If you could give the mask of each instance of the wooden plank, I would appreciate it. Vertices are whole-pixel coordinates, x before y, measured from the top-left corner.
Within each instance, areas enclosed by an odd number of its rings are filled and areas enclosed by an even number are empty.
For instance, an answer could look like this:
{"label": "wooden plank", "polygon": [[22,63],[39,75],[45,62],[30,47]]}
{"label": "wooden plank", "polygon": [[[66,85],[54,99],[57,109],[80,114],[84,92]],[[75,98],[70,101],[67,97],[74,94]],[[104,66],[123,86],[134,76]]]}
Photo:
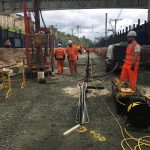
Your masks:
{"label": "wooden plank", "polygon": [[14,65],[6,65],[0,66],[0,69],[7,68],[15,65],[17,64],[12,64]]}

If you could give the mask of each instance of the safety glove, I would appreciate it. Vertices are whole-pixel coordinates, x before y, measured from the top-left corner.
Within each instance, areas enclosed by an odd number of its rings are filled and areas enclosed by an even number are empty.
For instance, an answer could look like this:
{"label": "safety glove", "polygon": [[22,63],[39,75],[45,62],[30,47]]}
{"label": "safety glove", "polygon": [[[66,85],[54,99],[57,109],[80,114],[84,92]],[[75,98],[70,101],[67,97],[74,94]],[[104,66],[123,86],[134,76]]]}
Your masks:
{"label": "safety glove", "polygon": [[131,66],[131,70],[134,70],[135,69],[135,65],[134,62]]}

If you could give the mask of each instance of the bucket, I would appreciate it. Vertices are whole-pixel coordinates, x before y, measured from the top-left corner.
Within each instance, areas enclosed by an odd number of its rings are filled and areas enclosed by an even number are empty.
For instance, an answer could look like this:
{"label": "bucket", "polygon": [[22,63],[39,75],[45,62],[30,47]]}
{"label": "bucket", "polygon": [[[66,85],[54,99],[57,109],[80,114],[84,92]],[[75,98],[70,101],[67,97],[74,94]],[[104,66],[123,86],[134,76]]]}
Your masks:
{"label": "bucket", "polygon": [[37,77],[39,82],[39,79],[44,79],[45,78],[44,73],[45,72],[40,72],[42,71],[38,72],[37,73]]}

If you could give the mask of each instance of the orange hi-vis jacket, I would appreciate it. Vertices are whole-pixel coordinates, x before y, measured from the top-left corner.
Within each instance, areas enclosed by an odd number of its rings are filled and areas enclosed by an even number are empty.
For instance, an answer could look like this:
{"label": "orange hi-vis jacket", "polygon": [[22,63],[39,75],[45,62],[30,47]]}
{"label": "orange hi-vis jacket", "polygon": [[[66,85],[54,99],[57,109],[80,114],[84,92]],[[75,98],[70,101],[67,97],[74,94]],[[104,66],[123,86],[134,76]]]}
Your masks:
{"label": "orange hi-vis jacket", "polygon": [[[132,44],[127,47],[126,54],[125,63],[129,65],[132,65],[133,61],[134,63],[135,57],[135,56],[137,52],[134,51],[135,47],[138,45],[139,45],[135,40]],[[140,58],[140,53],[138,53],[138,57],[136,62],[135,63],[136,66],[139,66]]]}
{"label": "orange hi-vis jacket", "polygon": [[67,57],[68,55],[68,60],[71,61],[76,61],[78,56],[78,51],[75,45],[72,45],[72,47],[67,46],[66,51]]}
{"label": "orange hi-vis jacket", "polygon": [[65,56],[64,58],[65,54],[65,52],[64,48],[58,47],[60,48],[56,48],[55,53],[56,60],[64,60]]}

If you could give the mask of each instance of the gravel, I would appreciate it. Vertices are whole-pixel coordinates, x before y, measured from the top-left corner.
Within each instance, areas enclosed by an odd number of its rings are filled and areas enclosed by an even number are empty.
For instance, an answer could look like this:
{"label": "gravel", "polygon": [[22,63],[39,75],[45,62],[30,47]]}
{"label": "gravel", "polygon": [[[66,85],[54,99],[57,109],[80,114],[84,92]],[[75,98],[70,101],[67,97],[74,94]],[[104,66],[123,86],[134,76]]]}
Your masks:
{"label": "gravel", "polygon": [[[64,132],[72,127],[76,124],[75,121],[76,112],[77,108],[78,98],[66,93],[63,89],[70,87],[71,88],[76,88],[78,79],[82,78],[85,73],[85,66],[79,66],[77,75],[73,76],[69,76],[67,62],[65,64],[65,73],[59,77],[57,81],[53,81],[47,78],[47,84],[38,84],[35,80],[28,79],[26,88],[21,90],[18,83],[14,83],[13,85],[15,92],[12,96],[5,100],[4,96],[7,90],[0,90],[0,111],[0,150],[100,150],[120,150],[121,148],[120,143],[122,139],[121,134],[119,128],[110,114],[99,95],[90,97],[87,100],[87,107],[89,115],[90,120],[89,124],[85,125],[88,130],[84,133],[73,132],[72,134],[66,137],[63,137],[63,132]],[[106,101],[114,113],[116,114],[114,104],[112,99],[110,96],[111,90],[111,80],[114,76],[112,75],[104,77],[101,84],[108,89],[109,94],[105,95]],[[93,55],[96,65],[96,72],[99,74],[104,74],[105,72],[104,63],[103,58]],[[89,132],[94,130],[98,134],[105,136],[106,141],[100,141],[93,137]],[[85,57],[83,54],[80,58],[78,63],[85,63]],[[125,121],[119,116],[117,117],[123,126]]]}

